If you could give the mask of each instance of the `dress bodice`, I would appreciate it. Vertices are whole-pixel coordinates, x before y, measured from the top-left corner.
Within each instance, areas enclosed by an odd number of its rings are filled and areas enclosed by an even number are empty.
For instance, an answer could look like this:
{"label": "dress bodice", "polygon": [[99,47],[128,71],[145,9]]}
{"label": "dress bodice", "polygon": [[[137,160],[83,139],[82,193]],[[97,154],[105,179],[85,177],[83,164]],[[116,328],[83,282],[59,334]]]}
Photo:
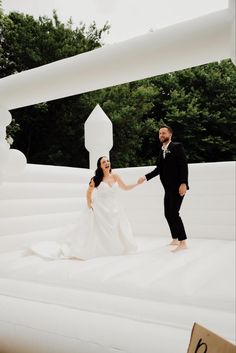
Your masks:
{"label": "dress bodice", "polygon": [[97,188],[97,192],[99,196],[99,197],[108,196],[114,197],[117,192],[118,188],[118,184],[116,182],[111,185],[110,185],[107,183],[102,181]]}

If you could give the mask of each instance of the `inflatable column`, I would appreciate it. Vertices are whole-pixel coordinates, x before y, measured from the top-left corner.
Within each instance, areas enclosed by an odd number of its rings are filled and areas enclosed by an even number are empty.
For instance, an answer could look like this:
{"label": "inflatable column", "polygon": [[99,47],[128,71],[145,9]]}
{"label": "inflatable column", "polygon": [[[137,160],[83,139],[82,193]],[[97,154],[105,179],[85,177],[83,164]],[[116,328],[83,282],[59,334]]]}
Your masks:
{"label": "inflatable column", "polygon": [[105,113],[98,104],[96,106],[86,121],[84,125],[85,133],[85,146],[89,153],[90,169],[96,169],[97,165],[97,161],[100,156],[107,156],[109,159],[109,152],[113,145],[113,135],[112,124],[110,120]]}

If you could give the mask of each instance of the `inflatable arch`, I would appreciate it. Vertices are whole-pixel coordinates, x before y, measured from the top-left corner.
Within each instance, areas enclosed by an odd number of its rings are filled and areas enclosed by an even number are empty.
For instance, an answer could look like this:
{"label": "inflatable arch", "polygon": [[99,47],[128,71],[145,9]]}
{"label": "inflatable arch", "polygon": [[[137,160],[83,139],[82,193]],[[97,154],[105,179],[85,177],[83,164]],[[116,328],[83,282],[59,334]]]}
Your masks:
{"label": "inflatable arch", "polygon": [[230,0],[228,8],[202,17],[180,23],[119,43],[106,46],[30,70],[6,77],[0,80],[0,104],[8,110],[86,92],[166,73],[229,58],[235,63],[235,0]]}

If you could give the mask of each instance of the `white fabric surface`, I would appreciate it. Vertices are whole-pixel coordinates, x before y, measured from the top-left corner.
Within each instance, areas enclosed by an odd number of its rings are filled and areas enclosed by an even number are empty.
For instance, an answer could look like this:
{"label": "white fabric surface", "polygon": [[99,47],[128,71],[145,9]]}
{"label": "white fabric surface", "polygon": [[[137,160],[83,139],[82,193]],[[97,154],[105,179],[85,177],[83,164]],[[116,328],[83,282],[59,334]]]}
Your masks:
{"label": "white fabric surface", "polygon": [[[190,165],[190,189],[183,204],[181,212],[189,237],[189,249],[175,254],[171,253],[168,244],[170,238],[163,212],[163,191],[157,178],[129,192],[121,192],[118,197],[130,220],[138,247],[137,253],[102,257],[81,261],[75,259],[51,260],[27,253],[23,249],[42,241],[65,242],[65,237],[78,223],[80,212],[85,204],[84,196],[92,171],[40,166],[29,166],[23,175],[4,184],[0,188],[0,350],[9,353],[23,353],[27,351],[37,353],[112,353],[116,352],[147,353],[186,353],[192,326],[195,321],[231,341],[235,341],[235,192],[235,163],[225,162],[194,165]],[[119,170],[123,179],[129,183],[149,171],[151,167]],[[2,349],[10,343],[18,345],[5,350]]]}
{"label": "white fabric surface", "polygon": [[[23,252],[7,253],[1,256],[0,265],[0,275],[11,283],[5,286],[1,285],[1,295],[14,295],[32,300],[46,301],[50,303],[76,307],[80,309],[128,317],[138,320],[146,320],[158,323],[162,323],[186,328],[198,319],[209,328],[230,339],[234,339],[235,283],[235,271],[232,265],[235,260],[234,255],[234,241],[191,240],[190,249],[175,254],[171,253],[165,238],[138,238],[139,250],[136,254],[121,256],[108,256],[86,261],[72,260],[46,260],[34,255],[28,255]],[[75,291],[73,298],[67,296],[68,292],[63,289]],[[81,291],[88,293],[81,300]],[[43,284],[47,286],[46,293],[43,288]],[[135,301],[139,302],[143,303],[135,306]],[[59,294],[54,295],[54,289]],[[26,283],[32,283],[33,287]],[[111,295],[112,300],[107,299]],[[160,307],[166,309],[160,311]],[[117,299],[119,304],[115,304]]]}

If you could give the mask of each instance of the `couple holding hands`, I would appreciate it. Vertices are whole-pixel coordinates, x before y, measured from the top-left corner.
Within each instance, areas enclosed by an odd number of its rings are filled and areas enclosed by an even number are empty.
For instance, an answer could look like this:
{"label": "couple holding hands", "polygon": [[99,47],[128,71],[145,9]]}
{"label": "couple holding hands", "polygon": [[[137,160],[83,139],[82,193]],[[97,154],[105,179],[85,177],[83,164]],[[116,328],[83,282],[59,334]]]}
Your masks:
{"label": "couple holding hands", "polygon": [[[159,130],[159,139],[162,144],[162,148],[157,159],[157,164],[154,170],[144,176],[140,177],[135,184],[126,184],[119,175],[112,172],[110,162],[107,157],[103,156],[98,159],[97,166],[94,177],[91,178],[87,192],[87,202],[88,208],[81,212],[78,222],[66,237],[66,241],[61,244],[50,242],[46,244],[35,245],[31,250],[40,256],[54,258],[74,258],[82,260],[103,256],[122,255],[136,252],[137,248],[130,224],[116,197],[117,189],[130,190],[160,174],[160,179],[165,190],[164,203],[164,213],[169,226],[172,238],[170,245],[175,246],[173,253],[187,248],[186,235],[183,223],[179,215],[179,211],[185,194],[188,189],[188,169],[187,160],[182,145],[171,141],[173,132],[169,126],[162,126]],[[93,194],[96,188],[96,195]]]}
{"label": "couple holding hands", "polygon": [[[115,197],[116,189],[119,187],[124,190],[130,190],[142,183],[149,180],[160,174],[160,179],[165,190],[164,203],[164,213],[169,226],[172,238],[170,245],[176,246],[173,251],[177,251],[187,249],[186,234],[183,223],[179,215],[179,211],[185,194],[188,188],[188,169],[187,160],[181,143],[173,143],[171,140],[173,132],[169,126],[162,126],[159,130],[159,139],[162,144],[162,149],[158,157],[156,168],[152,171],[144,176],[140,177],[136,184],[125,184],[121,177],[117,174],[112,173],[110,162],[107,157],[100,157],[97,163],[97,168],[95,172],[95,176],[91,179],[87,193],[87,201],[89,209],[93,209],[94,225],[93,229],[94,235],[94,242],[107,249],[106,255],[124,254],[135,251],[135,243],[129,223],[121,208],[119,206]],[[97,189],[97,196],[92,202],[92,196],[94,189]],[[78,227],[78,238],[80,232]]]}

